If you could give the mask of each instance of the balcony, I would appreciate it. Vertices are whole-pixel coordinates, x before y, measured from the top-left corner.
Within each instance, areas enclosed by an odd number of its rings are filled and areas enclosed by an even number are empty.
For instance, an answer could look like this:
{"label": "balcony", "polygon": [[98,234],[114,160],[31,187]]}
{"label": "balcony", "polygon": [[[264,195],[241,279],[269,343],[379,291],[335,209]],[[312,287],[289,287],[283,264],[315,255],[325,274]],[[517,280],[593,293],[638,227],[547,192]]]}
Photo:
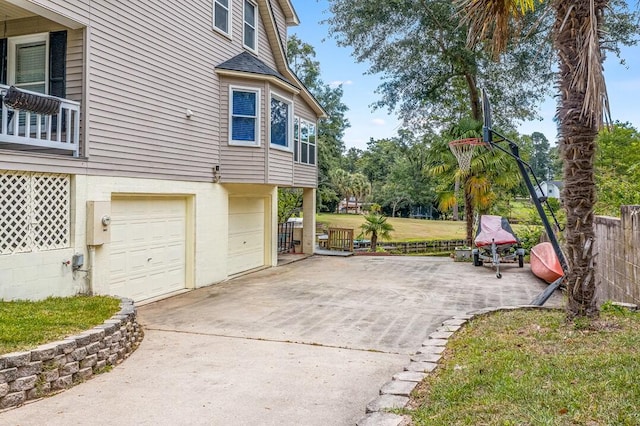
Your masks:
{"label": "balcony", "polygon": [[49,99],[60,105],[53,114],[36,113],[31,110],[10,107],[5,104],[5,97],[11,87],[0,84],[1,113],[0,118],[0,149],[9,149],[19,151],[23,151],[71,155],[75,157],[79,156],[80,126],[80,103],[73,101],[20,89],[21,93],[42,99]]}

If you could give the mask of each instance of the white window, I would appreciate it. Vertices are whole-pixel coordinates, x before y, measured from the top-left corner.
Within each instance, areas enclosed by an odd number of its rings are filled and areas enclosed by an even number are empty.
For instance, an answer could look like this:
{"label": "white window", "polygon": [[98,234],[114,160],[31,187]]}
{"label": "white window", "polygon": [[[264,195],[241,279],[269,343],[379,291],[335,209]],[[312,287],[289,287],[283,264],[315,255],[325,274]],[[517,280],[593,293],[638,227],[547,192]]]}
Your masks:
{"label": "white window", "polygon": [[270,142],[272,146],[284,148],[291,151],[292,140],[291,142],[292,124],[292,105],[291,101],[272,93],[270,104]]}
{"label": "white window", "polygon": [[237,145],[250,145],[255,146],[259,145],[259,116],[260,90],[248,88],[230,87],[230,96],[229,143]]}
{"label": "white window", "polygon": [[316,138],[316,124],[297,117],[296,116],[294,126],[294,160],[300,163],[314,165],[316,164],[317,147]]}
{"label": "white window", "polygon": [[244,3],[244,14],[243,37],[243,42],[245,47],[253,51],[257,51],[257,19],[258,13],[257,8],[251,1],[245,0]]}
{"label": "white window", "polygon": [[49,35],[46,33],[26,36],[8,38],[8,62],[9,66],[7,70],[8,84],[13,85],[19,88],[40,93],[48,93],[48,43]]}
{"label": "white window", "polygon": [[214,0],[213,9],[213,25],[215,29],[229,36],[231,35],[231,0]]}

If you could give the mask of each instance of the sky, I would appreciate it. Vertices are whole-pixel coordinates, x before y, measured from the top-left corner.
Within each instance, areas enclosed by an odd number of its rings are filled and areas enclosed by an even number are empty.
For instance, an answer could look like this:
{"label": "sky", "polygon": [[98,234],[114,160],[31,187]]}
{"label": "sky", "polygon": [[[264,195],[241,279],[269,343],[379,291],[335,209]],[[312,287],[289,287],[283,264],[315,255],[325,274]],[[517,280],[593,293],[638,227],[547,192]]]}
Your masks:
{"label": "sky", "polygon": [[[381,82],[379,76],[365,74],[370,66],[365,63],[356,63],[350,48],[338,47],[334,39],[328,35],[328,26],[320,22],[329,17],[329,2],[325,0],[291,0],[300,20],[300,26],[289,28],[289,34],[295,34],[303,41],[313,46],[316,53],[316,60],[320,62],[321,78],[326,84],[334,85],[342,84],[344,92],[343,101],[349,109],[346,115],[351,125],[345,132],[344,142],[347,149],[351,147],[366,149],[366,144],[371,138],[378,139],[395,137],[401,125],[401,121],[393,114],[389,114],[386,108],[373,111],[371,105],[381,98],[375,91]],[[623,67],[615,56],[605,62],[605,75],[609,97],[612,120],[630,123],[640,130],[640,46],[623,49],[622,56],[626,62]],[[551,143],[556,141],[556,126],[553,121],[556,105],[555,99],[551,97],[540,105],[539,114],[543,120],[522,123],[518,130],[522,134],[530,134],[537,131],[543,133]],[[493,111],[494,117],[500,111]]]}

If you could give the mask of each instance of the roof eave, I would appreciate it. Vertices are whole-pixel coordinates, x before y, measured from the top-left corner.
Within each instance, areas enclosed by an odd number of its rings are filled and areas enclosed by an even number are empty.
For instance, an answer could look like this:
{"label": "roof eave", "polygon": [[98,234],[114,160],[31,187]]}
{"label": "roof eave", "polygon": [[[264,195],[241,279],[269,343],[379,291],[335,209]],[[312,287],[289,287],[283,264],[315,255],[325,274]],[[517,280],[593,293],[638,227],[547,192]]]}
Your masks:
{"label": "roof eave", "polygon": [[297,96],[301,92],[299,88],[275,76],[242,71],[225,69],[221,68],[216,68],[215,71],[218,75],[255,80],[268,81],[273,84]]}
{"label": "roof eave", "polygon": [[279,3],[285,14],[286,22],[288,26],[296,26],[300,24],[300,20],[290,0],[279,0]]}

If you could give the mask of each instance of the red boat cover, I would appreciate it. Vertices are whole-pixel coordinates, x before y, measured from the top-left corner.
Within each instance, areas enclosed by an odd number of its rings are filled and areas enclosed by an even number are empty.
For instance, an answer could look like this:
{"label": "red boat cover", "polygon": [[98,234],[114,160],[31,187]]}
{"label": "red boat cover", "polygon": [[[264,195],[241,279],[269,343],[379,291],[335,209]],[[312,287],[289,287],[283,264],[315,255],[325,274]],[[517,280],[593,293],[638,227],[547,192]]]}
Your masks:
{"label": "red boat cover", "polygon": [[479,247],[490,245],[494,242],[498,245],[509,244],[515,244],[518,242],[516,238],[513,234],[502,228],[502,216],[486,215],[482,215],[480,221],[480,231],[477,235],[474,241],[476,246]]}

